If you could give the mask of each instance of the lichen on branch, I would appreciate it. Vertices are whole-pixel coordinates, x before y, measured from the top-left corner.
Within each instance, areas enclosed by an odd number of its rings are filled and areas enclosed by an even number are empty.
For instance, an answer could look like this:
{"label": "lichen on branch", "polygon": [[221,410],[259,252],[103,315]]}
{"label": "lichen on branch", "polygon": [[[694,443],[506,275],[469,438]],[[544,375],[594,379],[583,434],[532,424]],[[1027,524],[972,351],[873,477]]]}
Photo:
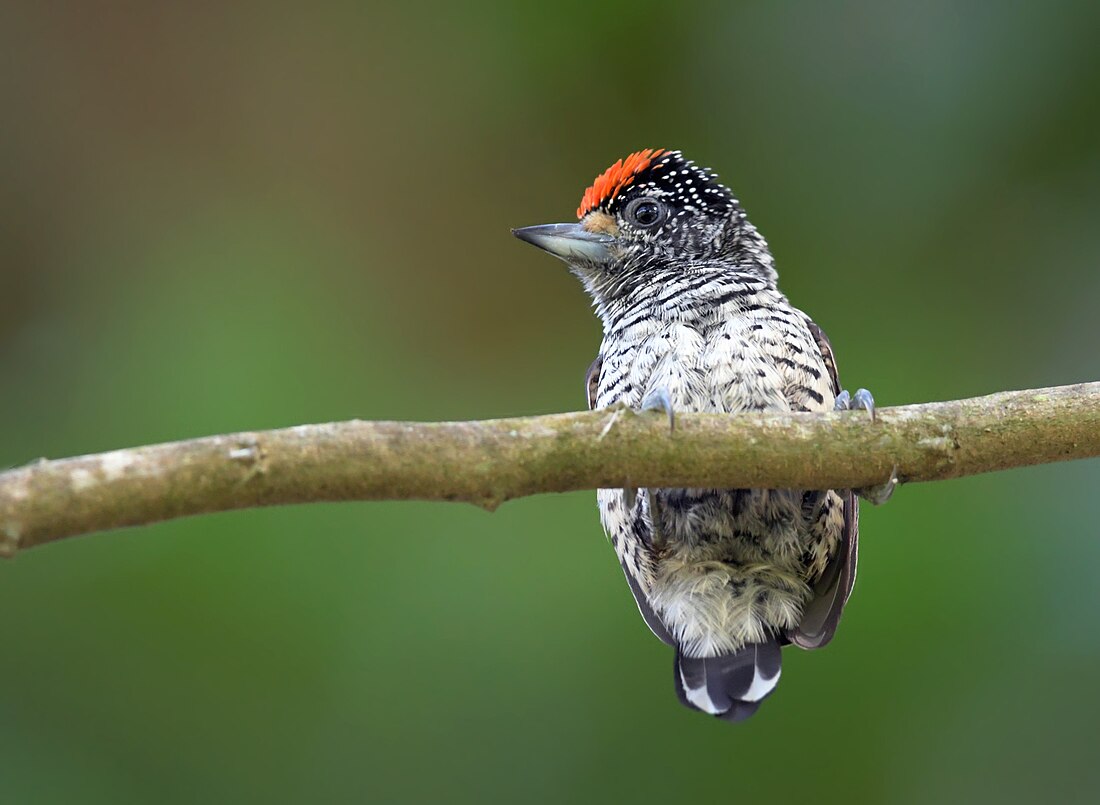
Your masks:
{"label": "lichen on branch", "polygon": [[857,488],[883,483],[895,469],[900,482],[931,481],[1042,463],[1100,456],[1100,382],[1000,393],[978,398],[879,409],[873,422],[861,411],[836,413],[678,414],[673,432],[663,414],[615,409],[484,421],[432,423],[351,421],[215,436],[36,463],[0,473],[0,555],[11,556],[20,550],[71,536],[199,514],[262,506],[331,501],[376,500],[467,501],[491,510],[504,501],[532,494],[608,487]]}

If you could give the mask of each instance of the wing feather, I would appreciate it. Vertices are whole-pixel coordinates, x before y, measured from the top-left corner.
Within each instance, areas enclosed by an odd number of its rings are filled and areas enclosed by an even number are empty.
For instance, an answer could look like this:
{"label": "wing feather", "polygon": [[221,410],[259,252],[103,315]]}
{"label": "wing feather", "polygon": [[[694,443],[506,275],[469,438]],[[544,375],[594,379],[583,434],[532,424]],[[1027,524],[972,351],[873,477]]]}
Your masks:
{"label": "wing feather", "polygon": [[587,397],[588,407],[590,410],[595,409],[598,390],[598,386],[603,360],[602,355],[598,355],[595,360],[591,363],[586,373],[585,380],[585,388]]}
{"label": "wing feather", "polygon": [[[792,643],[806,649],[816,649],[824,646],[832,639],[847,601],[851,594],[856,578],[858,554],[858,500],[851,490],[837,490],[843,499],[844,517],[840,548],[815,586],[813,598],[805,609],[801,623],[787,635]],[[841,392],[835,358],[829,340],[821,328],[811,321],[808,326],[831,378],[834,395]]]}

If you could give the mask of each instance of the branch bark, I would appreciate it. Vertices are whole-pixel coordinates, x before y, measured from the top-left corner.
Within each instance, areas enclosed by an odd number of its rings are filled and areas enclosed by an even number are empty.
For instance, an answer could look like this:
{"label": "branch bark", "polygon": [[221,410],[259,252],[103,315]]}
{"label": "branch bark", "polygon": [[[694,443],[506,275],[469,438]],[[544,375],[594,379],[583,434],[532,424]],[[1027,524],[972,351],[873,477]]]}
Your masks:
{"label": "branch bark", "polygon": [[328,501],[413,499],[470,502],[490,510],[507,500],[532,494],[609,487],[856,488],[884,482],[895,466],[900,482],[931,481],[1017,467],[1100,455],[1100,382],[1002,393],[971,399],[880,409],[873,423],[864,412],[812,414],[680,414],[671,434],[664,414],[618,409],[472,422],[427,423],[350,421],[208,437],[38,463],[0,473],[0,556],[74,535],[206,513],[261,506]]}

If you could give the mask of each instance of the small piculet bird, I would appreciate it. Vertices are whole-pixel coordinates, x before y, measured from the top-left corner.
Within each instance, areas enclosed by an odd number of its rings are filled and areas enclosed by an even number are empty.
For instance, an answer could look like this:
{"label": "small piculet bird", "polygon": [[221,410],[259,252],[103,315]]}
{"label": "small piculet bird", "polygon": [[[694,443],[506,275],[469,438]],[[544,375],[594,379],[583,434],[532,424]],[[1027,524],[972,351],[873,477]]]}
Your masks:
{"label": "small piculet bird", "polygon": [[[674,412],[819,411],[854,408],[874,410],[871,395],[861,388],[853,398],[840,387],[831,346],[821,329],[778,290],[776,272],[768,246],[727,187],[676,151],[647,148],[614,163],[585,191],[577,212],[579,223],[535,226],[514,230],[516,236],[564,260],[591,296],[604,328],[602,346],[585,379],[590,409],[617,405],[666,411],[674,427]],[[733,722],[750,717],[779,682],[782,646],[818,649],[831,640],[856,577],[858,502],[851,490],[661,488],[598,490],[600,516],[643,618],[656,636],[675,649],[674,680],[679,700],[686,706]]]}

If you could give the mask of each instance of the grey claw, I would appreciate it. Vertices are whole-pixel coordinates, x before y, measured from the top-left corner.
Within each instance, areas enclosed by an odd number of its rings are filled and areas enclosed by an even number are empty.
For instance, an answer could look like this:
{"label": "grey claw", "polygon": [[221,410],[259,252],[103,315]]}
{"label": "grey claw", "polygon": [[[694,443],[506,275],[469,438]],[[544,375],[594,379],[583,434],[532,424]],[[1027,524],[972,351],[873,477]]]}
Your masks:
{"label": "grey claw", "polygon": [[621,491],[624,510],[628,514],[632,512],[636,505],[638,490],[637,488],[623,488]]}
{"label": "grey claw", "polygon": [[875,421],[875,403],[872,395],[866,388],[859,388],[853,398],[847,390],[843,390],[837,395],[834,406],[834,410],[842,411],[845,410],[865,410],[869,412],[872,421]]}
{"label": "grey claw", "polygon": [[885,483],[869,487],[853,490],[859,497],[866,500],[874,505],[880,505],[888,501],[892,496],[899,482],[897,474],[897,465],[893,465],[890,477]]}
{"label": "grey claw", "polygon": [[654,490],[650,489],[646,489],[646,493],[649,510],[651,527],[651,531],[649,543],[649,548],[655,548],[661,546],[664,541],[661,530],[661,514]]}
{"label": "grey claw", "polygon": [[873,397],[869,391],[863,387],[857,390],[852,402],[852,408],[860,408],[868,411],[871,417],[872,421],[875,421],[875,405]]}
{"label": "grey claw", "polygon": [[670,433],[675,431],[675,415],[670,394],[667,388],[663,387],[659,387],[650,391],[645,397],[642,402],[641,411],[656,410],[661,410],[666,412],[668,416]]}

